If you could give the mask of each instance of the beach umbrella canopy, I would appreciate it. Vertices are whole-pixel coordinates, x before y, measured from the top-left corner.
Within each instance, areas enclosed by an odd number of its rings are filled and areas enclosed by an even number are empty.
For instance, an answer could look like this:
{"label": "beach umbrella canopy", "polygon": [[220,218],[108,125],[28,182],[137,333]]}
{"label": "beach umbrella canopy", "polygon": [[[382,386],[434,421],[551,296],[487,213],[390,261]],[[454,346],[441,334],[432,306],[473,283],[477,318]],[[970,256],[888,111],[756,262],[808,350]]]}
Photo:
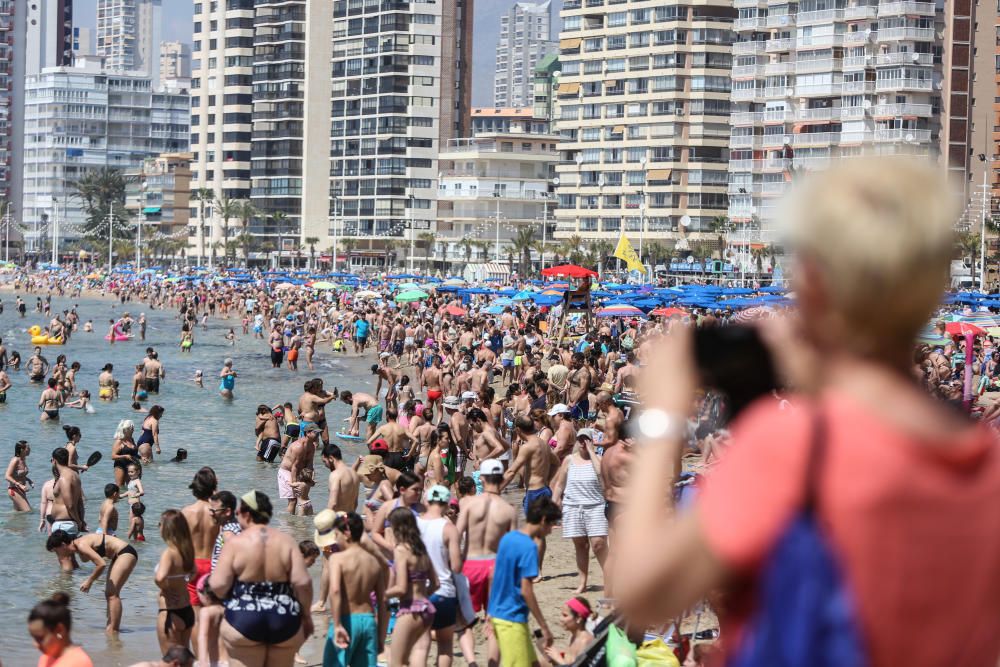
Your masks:
{"label": "beach umbrella canopy", "polygon": [[283,290],[293,288],[296,286],[292,283],[288,282],[283,282],[276,285],[275,289]]}
{"label": "beach umbrella canopy", "polygon": [[513,301],[524,301],[529,300],[533,297],[535,293],[530,290],[524,290],[519,292],[512,297]]}
{"label": "beach umbrella canopy", "polygon": [[540,272],[543,276],[552,277],[556,276],[561,277],[582,278],[588,276],[598,278],[598,272],[580,266],[569,264],[565,264],[546,268]]}
{"label": "beach umbrella canopy", "polygon": [[329,290],[334,289],[338,286],[334,283],[326,281],[319,281],[309,284],[313,289],[324,290]]}
{"label": "beach umbrella canopy", "polygon": [[395,301],[403,303],[413,302],[428,298],[429,296],[427,293],[419,289],[411,289],[401,292],[395,296]]}
{"label": "beach umbrella canopy", "polygon": [[774,316],[774,310],[763,305],[744,309],[735,315],[734,320],[739,323],[745,323],[760,319],[770,318]]}
{"label": "beach umbrella canopy", "polygon": [[370,290],[361,290],[355,293],[355,297],[363,299],[368,299],[381,298],[382,295],[380,293]]}
{"label": "beach umbrella canopy", "polygon": [[503,314],[504,307],[500,305],[495,304],[486,308],[481,311],[487,314],[494,315]]}
{"label": "beach umbrella canopy", "polygon": [[460,278],[450,278],[441,283],[446,286],[451,286],[458,287],[466,285],[466,281]]}
{"label": "beach umbrella canopy", "polygon": [[1000,327],[1000,319],[988,312],[978,312],[970,315],[966,315],[961,317],[960,321],[965,322],[979,326],[985,329],[988,329]]}
{"label": "beach umbrella canopy", "polygon": [[421,286],[415,283],[411,282],[397,284],[397,291],[403,292],[413,290],[420,290]]}
{"label": "beach umbrella canopy", "polygon": [[968,334],[977,335],[982,335],[986,334],[986,330],[980,326],[966,322],[948,322],[945,326],[947,333],[951,335],[961,335],[963,336]]}
{"label": "beach umbrella canopy", "polygon": [[917,337],[917,342],[923,344],[934,346],[942,346],[952,341],[951,339],[945,336],[940,335],[934,325],[928,324],[921,331]]}
{"label": "beach umbrella canopy", "polygon": [[689,315],[688,311],[674,307],[664,307],[662,308],[658,308],[650,312],[650,316],[671,317],[677,316],[682,317]]}
{"label": "beach umbrella canopy", "polygon": [[457,317],[465,316],[468,312],[464,309],[455,305],[448,305],[445,310],[448,314]]}
{"label": "beach umbrella canopy", "polygon": [[598,317],[644,317],[643,311],[634,306],[623,304],[611,304],[598,310],[595,314]]}

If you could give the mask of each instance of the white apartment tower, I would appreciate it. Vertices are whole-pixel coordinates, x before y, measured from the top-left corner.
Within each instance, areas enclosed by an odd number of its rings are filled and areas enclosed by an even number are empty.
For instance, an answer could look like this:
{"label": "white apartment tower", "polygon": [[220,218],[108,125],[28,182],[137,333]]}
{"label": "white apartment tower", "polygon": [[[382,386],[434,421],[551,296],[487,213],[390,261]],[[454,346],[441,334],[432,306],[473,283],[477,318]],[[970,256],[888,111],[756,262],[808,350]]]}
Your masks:
{"label": "white apartment tower", "polygon": [[805,172],[826,167],[832,160],[867,154],[893,154],[936,155],[939,151],[942,77],[941,68],[943,1],[829,0],[736,0],[738,41],[733,47],[733,134],[730,145],[729,218],[740,228],[750,228],[748,242],[773,240],[770,232],[777,200],[795,178]]}
{"label": "white apartment tower", "polygon": [[161,83],[170,80],[178,80],[186,82],[191,78],[191,49],[189,44],[177,41],[161,42],[159,49],[159,77]]}
{"label": "white apartment tower", "polygon": [[494,104],[495,108],[516,107],[530,107],[533,103],[533,77],[535,66],[548,54],[558,51],[558,44],[552,40],[550,1],[539,4],[516,2],[500,19],[500,34],[496,50],[496,59],[494,83]]}
{"label": "white apartment tower", "polygon": [[162,0],[97,0],[97,54],[105,58],[105,67],[110,71],[142,72],[151,77],[154,89],[159,85],[159,59],[162,30]]}
{"label": "white apartment tower", "polygon": [[612,0],[565,0],[562,7],[563,28],[560,41],[561,74],[558,78],[556,127],[560,138],[560,161],[556,168],[558,181],[557,236],[567,238],[574,235],[613,242],[625,232],[637,249],[653,238],[680,246],[711,231],[714,219],[726,213],[730,126],[730,94],[734,11],[731,0],[704,0],[666,4]]}

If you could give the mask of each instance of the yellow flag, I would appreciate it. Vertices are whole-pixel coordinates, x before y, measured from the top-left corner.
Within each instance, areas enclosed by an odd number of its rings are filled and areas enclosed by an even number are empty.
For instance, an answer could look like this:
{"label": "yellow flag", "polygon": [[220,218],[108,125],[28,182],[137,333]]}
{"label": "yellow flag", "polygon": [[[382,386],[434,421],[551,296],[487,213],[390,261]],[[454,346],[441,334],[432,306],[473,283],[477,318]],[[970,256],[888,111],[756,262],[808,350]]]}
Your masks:
{"label": "yellow flag", "polygon": [[614,252],[613,256],[624,261],[630,271],[636,271],[645,272],[646,268],[642,263],[636,252],[627,238],[623,233]]}

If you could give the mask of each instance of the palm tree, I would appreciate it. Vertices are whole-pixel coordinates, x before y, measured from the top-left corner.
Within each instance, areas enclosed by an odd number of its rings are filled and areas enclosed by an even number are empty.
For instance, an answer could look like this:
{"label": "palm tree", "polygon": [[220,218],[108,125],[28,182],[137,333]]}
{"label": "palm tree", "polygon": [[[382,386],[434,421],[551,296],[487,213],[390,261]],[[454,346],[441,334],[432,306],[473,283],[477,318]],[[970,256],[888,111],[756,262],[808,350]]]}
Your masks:
{"label": "palm tree", "polygon": [[425,273],[429,273],[430,257],[430,250],[436,239],[436,234],[429,232],[422,232],[417,237],[418,241],[423,244],[425,252]]}
{"label": "palm tree", "polygon": [[249,227],[250,221],[260,213],[256,206],[249,200],[244,199],[237,202],[237,215],[241,223],[241,233],[239,237],[243,249],[244,259],[248,267],[250,263],[249,259],[252,236],[249,232]]}
{"label": "palm tree", "polygon": [[751,247],[751,257],[755,264],[757,274],[759,278],[763,272],[763,261],[767,253],[767,249],[764,247]]}
{"label": "palm tree", "polygon": [[234,218],[238,218],[240,214],[240,204],[238,200],[233,200],[226,197],[217,200],[218,214],[221,218],[223,223],[223,232],[222,247],[224,255],[224,259],[229,263],[229,221]]}
{"label": "palm tree", "polygon": [[197,227],[198,249],[198,260],[200,264],[205,253],[205,238],[208,225],[205,222],[205,210],[206,206],[212,204],[216,199],[215,195],[211,189],[202,187],[197,189],[191,194],[191,198],[198,203],[199,215],[199,219]]}
{"label": "palm tree", "polygon": [[519,274],[523,276],[526,275],[531,265],[531,251],[537,247],[534,237],[534,230],[529,227],[522,227],[517,230],[516,235],[512,242],[513,250],[519,255],[518,268]]}
{"label": "palm tree", "polygon": [[472,242],[474,246],[480,250],[481,255],[481,259],[485,260],[489,257],[489,253],[490,249],[493,245],[493,243],[489,241],[483,240],[478,240]]}
{"label": "palm tree", "polygon": [[357,245],[356,239],[351,238],[342,238],[338,240],[338,245],[344,250],[346,265],[345,271],[350,271],[350,260],[352,251]]}
{"label": "palm tree", "polygon": [[287,214],[282,211],[277,211],[270,216],[276,228],[278,240],[277,245],[277,269],[280,270],[281,264],[283,245],[283,234],[287,221]]}
{"label": "palm tree", "polygon": [[472,252],[475,246],[475,242],[468,237],[463,237],[460,242],[464,252],[465,260],[466,265],[471,262]]}
{"label": "palm tree", "polygon": [[316,266],[315,261],[315,246],[321,242],[320,238],[312,236],[304,238],[304,242],[308,247],[310,260],[309,264],[311,270],[315,270]]}
{"label": "palm tree", "polygon": [[968,258],[971,273],[976,274],[976,254],[979,250],[980,236],[976,233],[969,231],[956,234],[956,249],[963,260]]}
{"label": "palm tree", "polygon": [[127,224],[127,218],[124,205],[127,185],[131,179],[125,176],[121,170],[109,167],[102,167],[87,173],[79,179],[71,183],[76,198],[82,201],[86,218],[83,228],[87,236],[107,242],[108,236],[108,217],[114,210],[114,237],[129,238],[133,232],[132,226]]}
{"label": "palm tree", "polygon": [[565,239],[562,245],[561,254],[571,263],[578,264],[582,262],[584,254],[583,249],[584,239],[580,236],[575,234]]}

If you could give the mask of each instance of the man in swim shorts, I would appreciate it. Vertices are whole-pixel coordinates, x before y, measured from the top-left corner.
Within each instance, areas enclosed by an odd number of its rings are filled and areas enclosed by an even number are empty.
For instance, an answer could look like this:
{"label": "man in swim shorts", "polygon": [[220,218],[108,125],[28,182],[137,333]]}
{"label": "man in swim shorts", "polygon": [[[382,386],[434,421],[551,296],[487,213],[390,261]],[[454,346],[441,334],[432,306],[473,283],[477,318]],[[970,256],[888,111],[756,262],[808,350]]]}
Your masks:
{"label": "man in swim shorts", "polygon": [[[188,580],[187,587],[190,605],[195,608],[195,618],[201,605],[197,589],[197,583],[201,577],[211,572],[211,559],[220,527],[214,518],[210,501],[217,488],[217,478],[212,467],[203,467],[195,475],[189,487],[195,499],[193,503],[183,508],[182,513],[186,520],[190,529],[194,551],[196,573]],[[193,636],[197,636],[196,630],[192,629]]]}

